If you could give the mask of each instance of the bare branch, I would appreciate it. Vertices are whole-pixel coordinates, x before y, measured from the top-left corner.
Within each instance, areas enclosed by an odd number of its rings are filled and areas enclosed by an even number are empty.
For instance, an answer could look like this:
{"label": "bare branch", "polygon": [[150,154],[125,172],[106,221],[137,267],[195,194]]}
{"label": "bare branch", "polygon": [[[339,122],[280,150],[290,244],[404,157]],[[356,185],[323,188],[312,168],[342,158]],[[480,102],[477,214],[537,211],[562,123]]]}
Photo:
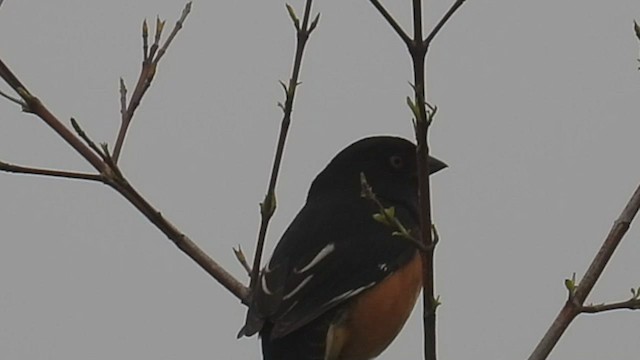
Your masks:
{"label": "bare branch", "polygon": [[256,284],[261,266],[261,260],[267,231],[269,223],[276,209],[276,201],[275,190],[287,136],[290,124],[296,90],[299,83],[299,78],[303,55],[308,38],[316,26],[319,18],[317,15],[311,23],[309,22],[312,9],[312,0],[306,0],[306,4],[303,16],[302,25],[299,25],[299,20],[296,22],[297,17],[289,5],[287,9],[294,23],[296,30],[297,40],[296,51],[294,57],[293,69],[288,86],[283,86],[285,89],[285,101],[282,107],[284,114],[281,123],[280,131],[274,160],[267,192],[263,201],[260,205],[261,220],[253,262],[251,278],[250,289]]}
{"label": "bare branch", "polygon": [[[193,241],[180,231],[130,185],[118,167],[116,161],[116,157],[111,155],[106,144],[102,144],[102,149],[98,148],[73,119],[72,123],[79,136],[75,136],[59,119],[52,114],[40,100],[33,96],[5,64],[0,59],[0,76],[24,101],[24,111],[35,114],[45,122],[94,167],[101,175],[95,175],[55,170],[29,168],[3,163],[0,170],[22,173],[98,181],[105,183],[121,194],[125,198],[172,241],[177,247],[198,264],[221,284],[244,303],[248,305],[249,295],[249,289],[236,279],[200,249]],[[138,84],[127,109],[127,121],[131,120],[133,113],[152,78],[155,70],[155,65],[143,67]],[[120,130],[120,135],[124,136],[126,128]],[[123,136],[117,149],[122,147]],[[160,32],[163,23],[158,23]],[[121,88],[121,97],[124,93]]]}
{"label": "bare branch", "polygon": [[425,46],[429,47],[431,42],[439,32],[455,13],[465,2],[467,0],[456,0],[454,4],[450,8],[444,15],[432,30],[426,38],[424,42]]}
{"label": "bare branch", "polygon": [[585,313],[592,314],[616,310],[640,310],[640,299],[629,299],[629,300],[613,303],[607,304],[603,304],[584,306],[579,307],[580,313]]}
{"label": "bare branch", "polygon": [[146,60],[150,60],[153,61],[154,58],[160,45],[160,41],[166,22],[165,20],[161,20],[158,16],[156,19],[154,37],[154,41],[150,49],[149,56],[150,57]]}
{"label": "bare branch", "polygon": [[177,34],[182,28],[186,19],[189,14],[191,10],[192,2],[188,2],[183,10],[181,17],[177,20],[175,25],[172,31],[160,49],[154,61],[157,64],[162,57],[163,57],[167,50],[170,45]]}
{"label": "bare branch", "polygon": [[21,82],[6,65],[1,59],[0,61],[0,77],[21,96],[24,102],[23,111],[35,114],[43,120],[48,125],[72,147],[81,155],[97,170],[101,172],[105,169],[104,164],[100,158],[62,123],[52,114],[40,100],[31,94]]}
{"label": "bare branch", "polygon": [[72,179],[76,179],[100,182],[104,182],[102,176],[98,174],[81,173],[69,171],[65,171],[49,169],[45,169],[21,166],[7,163],[0,161],[0,171],[22,174],[39,175],[53,177]]}
{"label": "bare branch", "polygon": [[95,145],[95,144],[84,131],[80,126],[78,122],[73,118],[70,118],[70,123],[71,121],[72,126],[80,138],[84,140],[87,145],[104,160],[105,159],[105,155],[102,150]]}
{"label": "bare branch", "polygon": [[576,275],[574,272],[571,279],[565,279],[565,286],[568,291],[568,302],[571,302],[575,306],[579,313],[584,313],[591,314],[616,310],[626,309],[629,310],[640,310],[640,287],[637,289],[631,288],[632,297],[625,301],[606,304],[596,304],[584,305],[576,298],[575,294],[578,287],[576,284]]}
{"label": "bare branch", "polygon": [[419,232],[421,239],[427,250],[421,253],[422,259],[423,299],[423,351],[425,360],[437,360],[437,331],[436,327],[437,311],[439,302],[435,295],[434,248],[433,241],[431,207],[431,195],[428,160],[429,156],[428,133],[430,122],[427,115],[426,102],[426,85],[425,62],[428,48],[423,41],[422,18],[422,0],[413,0],[413,25],[414,33],[409,52],[411,56],[414,77],[413,81],[415,116],[415,131],[417,146],[418,190],[420,227]]}
{"label": "bare branch", "polygon": [[412,0],[413,6],[413,27],[414,33],[412,43],[417,44],[422,42],[423,37],[422,14],[422,0]]}
{"label": "bare branch", "polygon": [[614,223],[601,247],[588,268],[579,284],[575,287],[572,301],[567,301],[546,333],[540,341],[528,359],[531,360],[539,360],[546,359],[574,318],[582,312],[584,302],[602,273],[630,226],[640,207],[640,184],[633,194],[620,215]]}
{"label": "bare branch", "polygon": [[422,0],[412,0],[413,20],[413,38],[410,38],[378,0],[369,0],[406,44],[411,57],[414,76],[413,87],[414,99],[407,98],[407,102],[414,116],[413,122],[417,143],[417,162],[419,182],[418,194],[420,213],[420,232],[421,242],[426,251],[422,251],[423,299],[424,359],[429,360],[436,360],[437,356],[436,345],[436,312],[439,302],[434,295],[434,245],[437,235],[432,224],[430,187],[428,159],[429,155],[428,136],[428,131],[436,112],[436,108],[429,105],[426,101],[425,61],[430,42],[461,5],[466,0],[457,0],[425,39],[423,37],[423,25]]}
{"label": "bare branch", "polygon": [[[206,254],[190,239],[165,218],[125,180],[117,166],[106,153],[104,161],[93,150],[85,145],[80,138],[75,136],[36,98],[29,94],[3,63],[0,60],[0,76],[11,84],[18,85],[22,96],[31,111],[42,119],[48,124],[102,174],[100,180],[115,189],[124,197],[157,227],[185,253],[197,263],[208,273],[244,303],[248,303],[249,290]],[[75,175],[55,170],[31,170],[5,166],[8,169],[43,175],[78,178],[93,180],[91,176]]]}
{"label": "bare branch", "polygon": [[[187,235],[183,233],[177,228],[143,197],[136,190],[124,177],[112,159],[109,163],[111,167],[109,172],[104,174],[105,182],[123,196],[163,233],[182,251],[193,260],[202,268],[239,299],[244,303],[248,305],[249,295],[249,289],[236,279],[214,260],[210,257],[193,242]],[[106,159],[111,159],[105,148]]]}
{"label": "bare branch", "polygon": [[125,111],[123,111],[122,98],[126,96],[122,89],[123,82],[120,83],[121,105],[121,124],[114,147],[113,154],[113,158],[116,163],[118,162],[125,139],[133,117],[136,110],[140,104],[143,97],[150,86],[156,72],[157,66],[160,60],[166,52],[170,44],[175,37],[177,33],[182,27],[191,9],[191,2],[188,2],[183,10],[182,14],[171,33],[159,51],[158,50],[162,32],[166,23],[158,18],[156,24],[154,42],[149,50],[148,45],[148,28],[146,20],[143,23],[142,33],[143,43],[143,57],[142,68],[138,80]]}
{"label": "bare branch", "polygon": [[410,37],[406,33],[393,17],[386,9],[378,0],[369,0],[372,4],[379,12],[388,23],[407,46],[410,46],[412,41]]}

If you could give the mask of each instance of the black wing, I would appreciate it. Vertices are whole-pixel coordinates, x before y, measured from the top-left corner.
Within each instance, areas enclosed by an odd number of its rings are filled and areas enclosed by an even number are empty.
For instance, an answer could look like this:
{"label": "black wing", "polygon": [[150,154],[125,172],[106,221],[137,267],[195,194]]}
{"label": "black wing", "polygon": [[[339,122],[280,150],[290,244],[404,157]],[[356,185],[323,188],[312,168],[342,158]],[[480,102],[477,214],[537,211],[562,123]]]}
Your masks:
{"label": "black wing", "polygon": [[[377,210],[370,200],[350,198],[345,200],[335,199],[323,201],[318,199],[305,205],[284,234],[267,265],[262,273],[243,333],[249,336],[259,330],[265,320],[272,324],[271,338],[282,337],[312,321],[322,314],[376,284],[410,260],[416,252],[415,247],[402,238],[392,235],[393,229],[374,220],[372,216]],[[396,205],[396,215],[407,228],[414,227],[417,220],[415,212],[407,210],[413,206],[404,207]]]}

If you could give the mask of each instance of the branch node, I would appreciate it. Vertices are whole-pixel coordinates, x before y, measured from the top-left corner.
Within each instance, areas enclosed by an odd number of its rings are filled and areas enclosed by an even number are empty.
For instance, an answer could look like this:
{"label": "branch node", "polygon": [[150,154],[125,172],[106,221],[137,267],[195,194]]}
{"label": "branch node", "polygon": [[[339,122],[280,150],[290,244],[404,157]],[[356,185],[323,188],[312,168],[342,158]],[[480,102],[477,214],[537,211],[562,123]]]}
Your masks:
{"label": "branch node", "polygon": [[34,113],[33,105],[39,102],[39,100],[30,93],[23,87],[19,87],[15,89],[19,96],[24,100],[22,106],[22,111],[26,113]]}

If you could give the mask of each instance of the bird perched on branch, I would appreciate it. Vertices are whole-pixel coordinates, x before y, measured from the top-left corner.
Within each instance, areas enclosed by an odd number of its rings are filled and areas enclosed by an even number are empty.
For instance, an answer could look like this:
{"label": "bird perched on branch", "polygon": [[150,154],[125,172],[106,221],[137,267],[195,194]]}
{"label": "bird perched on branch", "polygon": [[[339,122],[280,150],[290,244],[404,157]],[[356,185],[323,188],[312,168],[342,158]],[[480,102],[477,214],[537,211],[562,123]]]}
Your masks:
{"label": "bird perched on branch", "polygon": [[[411,312],[422,286],[421,259],[417,246],[398,234],[390,222],[379,219],[382,210],[393,209],[389,215],[406,229],[417,229],[419,222],[418,188],[415,144],[398,137],[379,136],[361,139],[341,151],[314,180],[309,191],[306,203],[285,232],[276,247],[271,258],[262,271],[253,293],[244,327],[240,331],[239,336],[250,336],[260,331],[264,360],[366,360],[378,356],[398,334]],[[378,202],[361,196],[361,173],[365,177]],[[429,170],[432,174],[446,167],[445,163],[429,157]]]}

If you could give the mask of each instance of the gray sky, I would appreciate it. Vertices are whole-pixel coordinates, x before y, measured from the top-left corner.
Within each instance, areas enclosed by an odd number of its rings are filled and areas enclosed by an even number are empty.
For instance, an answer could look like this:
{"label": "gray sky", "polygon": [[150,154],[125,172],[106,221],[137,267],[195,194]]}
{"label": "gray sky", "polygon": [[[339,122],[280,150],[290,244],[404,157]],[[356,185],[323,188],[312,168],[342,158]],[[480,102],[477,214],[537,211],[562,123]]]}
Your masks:
{"label": "gray sky", "polygon": [[[521,359],[527,357],[567,297],[562,280],[575,272],[581,275],[640,179],[638,43],[632,33],[632,19],[640,19],[639,1],[555,1],[470,0],[433,44],[428,65],[429,97],[441,109],[431,132],[432,152],[451,166],[433,179],[434,214],[442,239],[437,251],[437,290],[443,301],[438,320],[441,359]],[[259,351],[257,338],[235,340],[246,310],[112,190],[98,184],[0,174],[0,359],[254,359]],[[193,13],[159,68],[158,76],[135,118],[120,164],[132,183],[169,218],[237,277],[244,276],[230,249],[239,243],[251,255],[259,221],[258,204],[265,190],[281,113],[275,104],[283,99],[277,80],[288,78],[294,42],[291,26],[281,1],[195,1]],[[278,193],[278,211],[270,229],[267,253],[302,204],[311,180],[340,148],[368,134],[391,134],[413,137],[405,97],[410,94],[409,58],[401,43],[366,0],[315,2],[323,17],[308,47]],[[172,0],[106,1],[9,1],[0,8],[0,56],[60,119],[77,118],[95,140],[113,142],[118,126],[118,76],[123,76],[132,89],[140,66],[140,20],[159,14],[173,24],[185,2]],[[639,351],[640,313],[620,312],[578,318],[553,353],[551,359],[635,359]],[[0,100],[0,159],[18,164],[88,171],[88,166],[37,119]],[[597,302],[627,299],[631,286],[640,286],[640,234],[635,226],[628,235],[589,300]],[[417,359],[421,349],[420,309],[416,311],[398,339],[379,359]],[[405,26],[410,22],[409,2],[385,1]],[[428,1],[431,24],[451,1]],[[300,10],[303,0],[291,2]]]}

